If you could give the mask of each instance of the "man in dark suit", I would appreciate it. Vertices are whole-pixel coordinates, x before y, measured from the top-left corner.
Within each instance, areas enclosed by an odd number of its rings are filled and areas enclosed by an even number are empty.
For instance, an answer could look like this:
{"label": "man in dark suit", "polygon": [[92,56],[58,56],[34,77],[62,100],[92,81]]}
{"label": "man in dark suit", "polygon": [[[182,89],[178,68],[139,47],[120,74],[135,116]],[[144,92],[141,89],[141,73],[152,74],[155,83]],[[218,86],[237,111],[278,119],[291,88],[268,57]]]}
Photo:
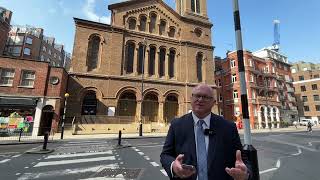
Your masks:
{"label": "man in dark suit", "polygon": [[240,180],[244,180],[249,179],[250,172],[248,163],[243,163],[241,156],[242,145],[239,136],[238,132],[234,123],[212,113],[211,110],[214,104],[213,90],[208,85],[202,84],[193,89],[191,100],[192,112],[172,121],[170,126],[162,152],[160,156],[160,160],[170,179],[211,180],[229,180],[233,179]]}

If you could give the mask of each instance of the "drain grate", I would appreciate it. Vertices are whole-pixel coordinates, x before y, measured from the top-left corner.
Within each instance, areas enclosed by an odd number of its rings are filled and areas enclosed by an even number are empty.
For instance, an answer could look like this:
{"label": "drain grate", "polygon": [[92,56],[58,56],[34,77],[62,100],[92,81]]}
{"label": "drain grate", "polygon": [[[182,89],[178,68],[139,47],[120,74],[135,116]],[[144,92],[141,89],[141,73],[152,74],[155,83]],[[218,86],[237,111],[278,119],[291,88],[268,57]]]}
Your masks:
{"label": "drain grate", "polygon": [[100,173],[95,174],[96,177],[111,177],[113,178],[118,177],[122,177],[128,179],[134,179],[138,178],[140,174],[142,171],[142,169],[122,168],[110,169],[106,168],[99,172]]}

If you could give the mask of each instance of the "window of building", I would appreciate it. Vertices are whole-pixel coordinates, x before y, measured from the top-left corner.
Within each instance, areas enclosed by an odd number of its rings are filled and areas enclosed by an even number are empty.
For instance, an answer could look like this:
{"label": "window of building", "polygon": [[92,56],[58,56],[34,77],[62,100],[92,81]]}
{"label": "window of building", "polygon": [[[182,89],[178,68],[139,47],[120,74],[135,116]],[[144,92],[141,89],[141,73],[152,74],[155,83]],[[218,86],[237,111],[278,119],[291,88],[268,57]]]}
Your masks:
{"label": "window of building", "polygon": [[165,59],[166,55],[166,49],[162,48],[160,49],[159,58],[159,68],[158,66],[159,70],[159,77],[163,77],[165,74],[165,63],[166,57]]}
{"label": "window of building", "polygon": [[41,54],[41,61],[45,61],[43,54],[42,56]]}
{"label": "window of building", "polygon": [[135,30],[136,28],[136,20],[133,18],[129,18],[129,22],[128,20],[129,24],[129,29],[131,30]]}
{"label": "window of building", "polygon": [[203,55],[200,53],[198,53],[196,59],[197,69],[196,67],[197,72],[197,76],[198,82],[202,82],[202,65]]}
{"label": "window of building", "polygon": [[144,71],[144,56],[145,46],[141,44],[139,46],[138,62],[137,70],[138,74],[142,74]]}
{"label": "window of building", "polygon": [[315,107],[316,111],[320,111],[320,105],[315,105]]}
{"label": "window of building", "polygon": [[162,20],[161,20],[159,30],[159,34],[161,35],[165,35],[166,29],[166,21]]}
{"label": "window of building", "polygon": [[141,16],[140,18],[140,22],[139,29],[140,31],[144,31],[145,33],[146,29],[146,26],[147,20],[146,16]]}
{"label": "window of building", "polygon": [[254,75],[250,74],[250,82],[254,82]]}
{"label": "window of building", "polygon": [[306,87],[304,86],[300,86],[302,92],[305,92],[306,91]]}
{"label": "window of building", "polygon": [[152,46],[150,48],[149,59],[148,66],[149,64],[148,71],[149,75],[154,75],[155,73],[155,61],[156,51],[156,47]]}
{"label": "window of building", "polygon": [[169,62],[168,66],[169,64],[168,70],[169,68],[169,78],[173,78],[175,73],[175,57],[176,53],[175,50],[170,50],[169,57]]}
{"label": "window of building", "polygon": [[21,54],[21,52],[22,48],[20,47],[11,47],[10,46],[9,51],[12,56],[20,56]]}
{"label": "window of building", "polygon": [[309,106],[304,106],[304,111],[310,111]]}
{"label": "window of building", "polygon": [[315,78],[319,78],[319,74],[315,74],[313,77]]}
{"label": "window of building", "polygon": [[302,96],[302,100],[303,102],[307,102],[308,100],[307,96]]}
{"label": "window of building", "polygon": [[238,98],[238,92],[239,91],[235,90],[233,92],[233,96],[234,100],[236,98]]}
{"label": "window of building", "polygon": [[51,50],[49,48],[48,53],[50,56],[51,54]]}
{"label": "window of building", "polygon": [[236,74],[232,74],[232,83],[235,83],[237,80]]}
{"label": "window of building", "polygon": [[42,51],[46,52],[46,47],[44,45],[42,48]]}
{"label": "window of building", "polygon": [[200,28],[196,28],[194,31],[194,33],[195,33],[197,37],[201,37],[202,33],[202,30]]}
{"label": "window of building", "polygon": [[22,71],[20,86],[28,87],[32,87],[34,86],[35,76],[35,71],[23,70]]}
{"label": "window of building", "polygon": [[220,92],[219,97],[219,102],[222,102],[223,100],[222,94]]}
{"label": "window of building", "polygon": [[299,80],[301,81],[304,80],[304,76],[299,76]]}
{"label": "window of building", "polygon": [[154,13],[153,12],[150,16],[150,23],[149,32],[151,33],[155,33],[156,29],[156,25],[157,15]]}
{"label": "window of building", "polygon": [[222,86],[221,79],[218,79],[218,87],[221,87]]}
{"label": "window of building", "polygon": [[175,35],[176,29],[174,27],[170,27],[169,32],[169,37],[175,37]]}
{"label": "window of building", "polygon": [[309,68],[305,67],[304,66],[303,71],[307,71],[308,69]]}
{"label": "window of building", "polygon": [[231,68],[234,68],[236,65],[235,60],[231,60],[230,62],[231,66]]}
{"label": "window of building", "polygon": [[192,12],[199,13],[200,13],[200,0],[191,0],[191,8]]}
{"label": "window of building", "polygon": [[24,55],[29,55],[30,57],[31,53],[31,49],[29,48],[24,48]]}
{"label": "window of building", "polygon": [[92,91],[88,91],[84,97],[83,99],[82,106],[82,113],[80,114],[85,115],[96,115],[97,111],[97,103],[96,92]]}
{"label": "window of building", "polygon": [[97,68],[98,64],[98,62],[99,52],[101,39],[100,38],[98,35],[94,35],[90,37],[88,44],[87,59],[86,64],[88,68],[88,71],[90,71]]}
{"label": "window of building", "polygon": [[55,54],[54,52],[54,58],[58,57],[57,56],[56,52]]}
{"label": "window of building", "polygon": [[314,101],[320,101],[319,95],[313,95]]}
{"label": "window of building", "polygon": [[253,66],[252,59],[249,59],[249,66],[252,67]]}
{"label": "window of building", "polygon": [[0,68],[0,85],[3,86],[11,86],[13,85],[13,81],[15,73],[15,70],[13,69],[4,68]]}
{"label": "window of building", "polygon": [[135,54],[135,44],[133,42],[129,42],[127,45],[126,56],[126,72],[128,73],[132,73],[133,71],[134,56]]}
{"label": "window of building", "polygon": [[318,88],[317,89],[317,84],[312,84],[312,90],[317,90]]}
{"label": "window of building", "polygon": [[294,69],[291,69],[291,73],[296,73],[296,69],[292,68]]}
{"label": "window of building", "polygon": [[26,44],[32,45],[33,41],[33,39],[31,37],[27,37],[26,40]]}

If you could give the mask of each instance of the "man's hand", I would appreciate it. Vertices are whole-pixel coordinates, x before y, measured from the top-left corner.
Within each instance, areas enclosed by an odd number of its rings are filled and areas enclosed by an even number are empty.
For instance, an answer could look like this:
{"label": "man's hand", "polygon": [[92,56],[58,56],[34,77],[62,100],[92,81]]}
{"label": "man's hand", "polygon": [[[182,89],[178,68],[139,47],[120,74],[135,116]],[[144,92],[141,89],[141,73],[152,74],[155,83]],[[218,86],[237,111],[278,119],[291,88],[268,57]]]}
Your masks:
{"label": "man's hand", "polygon": [[183,154],[179,154],[175,160],[172,165],[172,170],[175,176],[178,176],[180,178],[187,178],[194,174],[196,172],[195,170],[185,169],[182,167],[182,164],[184,156]]}
{"label": "man's hand", "polygon": [[249,176],[248,173],[246,165],[243,162],[241,156],[241,151],[237,149],[236,156],[235,168],[225,168],[226,172],[236,180],[247,180]]}

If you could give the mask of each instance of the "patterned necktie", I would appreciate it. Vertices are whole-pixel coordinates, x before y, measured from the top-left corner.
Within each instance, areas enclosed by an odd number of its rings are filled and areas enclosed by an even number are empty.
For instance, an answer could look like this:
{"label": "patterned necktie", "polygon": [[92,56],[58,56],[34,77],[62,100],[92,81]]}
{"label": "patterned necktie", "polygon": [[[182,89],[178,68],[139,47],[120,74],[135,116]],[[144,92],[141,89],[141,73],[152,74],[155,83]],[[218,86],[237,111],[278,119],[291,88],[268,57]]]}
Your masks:
{"label": "patterned necktie", "polygon": [[202,124],[205,123],[204,120],[199,120],[197,123],[197,127],[196,131],[197,135],[197,157],[198,175],[198,180],[208,180],[207,167],[207,154],[205,141],[205,137]]}

